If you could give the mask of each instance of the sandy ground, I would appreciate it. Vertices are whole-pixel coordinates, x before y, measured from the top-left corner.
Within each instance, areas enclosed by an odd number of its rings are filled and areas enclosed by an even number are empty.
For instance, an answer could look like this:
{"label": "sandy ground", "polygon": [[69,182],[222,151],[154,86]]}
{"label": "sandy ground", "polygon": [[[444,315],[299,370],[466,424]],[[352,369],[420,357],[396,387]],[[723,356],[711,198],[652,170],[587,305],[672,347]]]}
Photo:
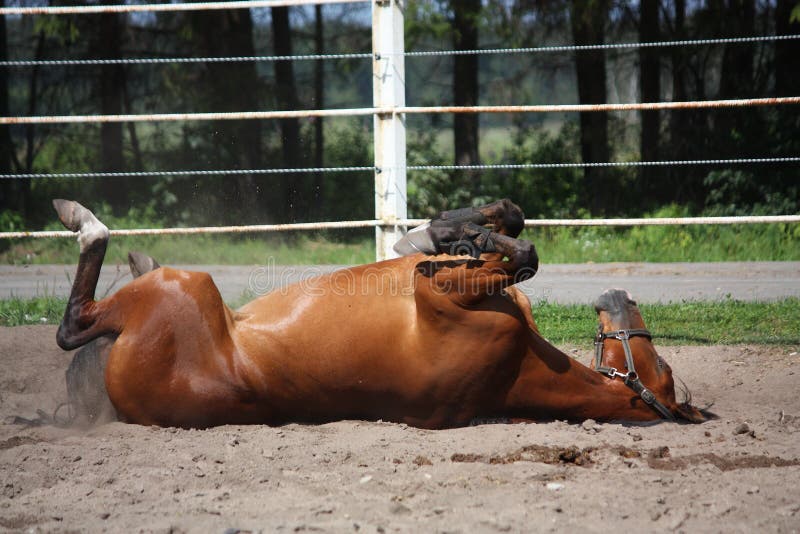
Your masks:
{"label": "sandy ground", "polygon": [[[667,423],[644,427],[589,423],[497,424],[442,431],[426,431],[390,423],[347,421],[319,426],[288,425],[280,428],[228,426],[205,431],[154,428],[112,423],[89,429],[30,428],[0,424],[0,528],[15,531],[226,531],[445,532],[590,531],[797,532],[800,528],[800,358],[795,347],[727,346],[723,347],[665,347],[660,352],[693,391],[696,405],[714,401],[718,420],[694,426]],[[0,419],[13,415],[34,416],[38,408],[49,411],[66,398],[64,372],[72,356],[55,347],[55,326],[0,328]],[[586,361],[588,350],[576,355]]]}

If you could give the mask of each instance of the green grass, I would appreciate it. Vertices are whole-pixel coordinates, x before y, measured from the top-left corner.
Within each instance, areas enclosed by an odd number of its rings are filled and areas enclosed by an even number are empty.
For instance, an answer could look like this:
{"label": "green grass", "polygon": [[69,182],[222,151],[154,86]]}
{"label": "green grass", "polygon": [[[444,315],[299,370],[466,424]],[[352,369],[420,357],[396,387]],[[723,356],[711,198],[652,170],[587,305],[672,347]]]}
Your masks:
{"label": "green grass", "polygon": [[[780,345],[800,345],[800,298],[788,298],[783,300],[770,302],[744,302],[731,299],[711,302],[697,301],[663,304],[641,304],[640,309],[649,330],[654,334],[656,345],[706,345],[746,343]],[[548,303],[539,303],[533,305],[533,313],[543,335],[556,344],[575,343],[588,346],[597,328],[596,314],[590,305],[563,305]]]}
{"label": "green grass", "polygon": [[[153,257],[163,264],[228,264],[233,265],[266,264],[271,257],[278,265],[316,264],[328,264],[349,265],[367,263],[375,260],[374,239],[364,237],[351,242],[338,242],[317,236],[297,236],[295,240],[287,241],[279,238],[258,236],[235,237],[216,235],[197,235],[193,236],[154,236],[114,237],[110,239],[105,262],[127,264],[127,252],[133,250],[144,252]],[[15,242],[10,249],[0,254],[0,263],[13,264],[75,264],[79,255],[77,244],[71,239],[28,239]]]}
{"label": "green grass", "polygon": [[[756,344],[800,346],[800,299],[789,298],[781,301],[752,303],[732,300],[709,302],[694,301],[666,304],[643,304],[640,308],[649,329],[654,334],[656,345],[679,345]],[[557,345],[568,344],[586,346],[590,344],[596,329],[596,315],[590,305],[563,305],[548,303],[538,303],[533,305],[533,313],[543,335]],[[0,300],[0,326],[16,326],[30,324],[56,324],[61,320],[67,299],[52,297],[42,297],[33,299],[18,299]]]}
{"label": "green grass", "polygon": [[30,299],[15,298],[0,300],[0,326],[15,326],[35,324],[58,324],[63,316],[67,301],[66,298],[49,296]]}
{"label": "green grass", "polygon": [[[537,228],[526,230],[521,237],[535,243],[542,263],[662,262],[771,261],[800,261],[800,224],[765,224],[761,225],[651,227],[621,228]],[[325,235],[298,235],[293,241],[274,236],[217,236],[213,235],[111,238],[107,261],[125,264],[127,252],[132,249],[145,252],[164,264],[265,264],[270,257],[279,265],[310,264],[359,264],[374,261],[374,241],[369,230],[350,241],[342,242]],[[77,246],[73,239],[27,239],[13,242],[11,247],[0,255],[0,263],[12,264],[41,263],[74,264],[77,260]]]}
{"label": "green grass", "polygon": [[704,226],[646,226],[631,228],[608,228],[600,227],[578,228],[535,228],[526,230],[521,237],[534,242],[542,263],[667,262],[773,261],[800,261],[800,224],[761,224],[756,225]]}

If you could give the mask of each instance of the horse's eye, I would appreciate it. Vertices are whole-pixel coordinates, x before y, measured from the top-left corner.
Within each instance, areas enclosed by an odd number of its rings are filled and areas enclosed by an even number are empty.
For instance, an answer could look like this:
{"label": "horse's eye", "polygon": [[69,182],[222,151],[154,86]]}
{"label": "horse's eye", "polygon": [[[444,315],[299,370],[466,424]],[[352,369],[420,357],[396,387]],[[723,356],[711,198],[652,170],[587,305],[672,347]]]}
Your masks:
{"label": "horse's eye", "polygon": [[656,360],[657,366],[660,370],[664,368],[665,364],[665,362],[661,356],[657,356]]}

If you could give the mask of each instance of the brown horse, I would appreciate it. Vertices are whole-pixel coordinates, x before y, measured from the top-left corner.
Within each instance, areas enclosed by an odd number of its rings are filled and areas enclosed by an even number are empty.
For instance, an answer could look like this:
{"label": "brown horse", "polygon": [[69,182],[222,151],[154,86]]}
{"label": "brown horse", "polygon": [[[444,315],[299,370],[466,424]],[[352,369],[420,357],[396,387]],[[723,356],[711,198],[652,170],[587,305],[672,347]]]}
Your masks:
{"label": "brown horse", "polygon": [[[515,238],[522,229],[523,212],[507,200],[479,208],[446,212],[404,243],[422,252],[388,261],[346,269],[265,295],[234,312],[226,306],[209,275],[162,267],[140,276],[111,296],[95,302],[94,294],[108,239],[108,229],[76,201],[53,201],[63,225],[77,233],[81,251],[76,277],[57,339],[60,347],[71,350],[101,336],[117,336],[108,357],[104,378],[108,395],[121,420],[134,423],[189,427],[247,423],[321,422],[348,418],[393,420],[431,429],[464,425],[476,417],[503,417],[521,420],[570,419],[645,421],[674,418],[697,422],[705,419],[697,409],[676,401],[671,370],[658,357],[648,337],[639,336],[627,342],[640,379],[638,392],[630,376],[603,375],[569,358],[542,338],[536,330],[528,301],[512,284],[535,275],[539,262],[532,244]],[[633,302],[617,311],[618,297],[598,306],[603,332],[644,326]],[[622,342],[612,338],[603,342],[600,352],[614,363]],[[654,409],[654,399],[667,413]]]}

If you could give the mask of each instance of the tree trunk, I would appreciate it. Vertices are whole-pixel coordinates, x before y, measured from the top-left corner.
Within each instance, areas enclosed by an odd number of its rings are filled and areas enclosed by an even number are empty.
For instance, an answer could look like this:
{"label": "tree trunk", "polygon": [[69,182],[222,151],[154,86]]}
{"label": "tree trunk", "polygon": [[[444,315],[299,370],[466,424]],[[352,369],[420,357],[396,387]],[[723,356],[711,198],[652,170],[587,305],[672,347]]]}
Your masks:
{"label": "tree trunk", "polygon": [[[0,125],[0,174],[8,174],[12,173],[12,158],[13,148],[9,125]],[[14,180],[0,180],[0,210],[17,210],[14,186]],[[0,116],[10,116],[9,101],[9,68],[0,66]],[[5,16],[0,16],[0,61],[8,60],[6,25]],[[0,7],[5,7],[5,0],[0,0]]]}
{"label": "tree trunk", "polygon": [[[19,213],[25,218],[30,208],[30,181],[26,179],[2,179],[0,183],[0,211],[11,210]],[[13,141],[9,125],[0,125],[0,174],[11,174],[13,169],[14,153]],[[10,116],[9,97],[9,68],[0,66],[0,116]],[[0,60],[8,60],[7,34],[5,16],[0,16]],[[5,0],[0,0],[0,7],[5,7]],[[5,246],[4,242],[0,243],[0,247]]]}
{"label": "tree trunk", "polygon": [[[639,48],[641,102],[656,102],[661,100],[660,67],[660,60],[658,48]],[[642,161],[654,161],[658,159],[659,153],[660,116],[657,110],[641,112],[640,156]],[[656,0],[640,1],[639,42],[660,41],[659,18],[660,3]],[[641,167],[639,174],[640,187],[645,191],[653,191],[653,186],[661,181],[657,173],[658,168],[649,168]]]}
{"label": "tree trunk", "polygon": [[[744,149],[749,151],[761,141],[757,138],[763,133],[759,125],[759,110],[752,108],[745,108],[740,110],[718,110],[713,113],[717,144],[716,149],[719,157],[739,157]],[[723,99],[747,98],[755,95],[754,59],[755,47],[738,44],[724,45],[721,66],[718,98]],[[720,29],[720,34],[731,37],[755,35],[755,0],[728,0],[722,13],[726,22]]]}
{"label": "tree trunk", "polygon": [[[686,61],[681,47],[671,47],[672,99],[674,101],[686,101],[687,97],[686,84]],[[685,138],[687,112],[680,110],[671,110],[670,115],[670,129],[673,157],[684,160],[684,152],[681,147]],[[686,4],[685,0],[674,0],[674,31],[673,40],[686,40],[685,23],[685,16]]]}
{"label": "tree trunk", "polygon": [[[458,113],[453,115],[453,125],[455,160],[455,165],[476,165],[480,164],[479,153],[479,115],[474,113]],[[454,13],[453,28],[453,42],[455,50],[469,50],[478,48],[478,24],[481,13],[481,0],[459,0],[450,2]],[[452,85],[454,106],[477,106],[479,96],[478,55],[454,55],[454,63]],[[480,173],[475,170],[455,174],[469,180],[472,194],[477,194],[479,185]]]}
{"label": "tree trunk", "polygon": [[[293,222],[306,211],[307,204],[304,195],[306,177],[300,174],[285,175],[282,182],[282,187],[284,203],[284,220]],[[298,109],[298,103],[292,61],[274,61],[274,69],[277,87],[276,92],[278,110],[286,110]],[[298,168],[303,166],[304,159],[301,152],[300,127],[298,118],[280,119],[280,127],[282,142],[283,164],[289,168]],[[276,7],[271,9],[274,53],[281,56],[291,56],[292,52],[291,32],[288,7]]]}
{"label": "tree trunk", "polygon": [[[775,75],[775,96],[800,96],[800,41],[796,40],[775,41],[774,69]],[[800,112],[796,106],[776,106],[775,136],[771,136],[775,146],[772,150],[773,155],[780,156],[787,154],[796,154],[800,149],[800,137],[796,134],[800,129]],[[790,22],[791,11],[797,4],[796,0],[778,0],[775,13],[775,26],[777,35],[800,35],[800,21]],[[774,168],[773,178],[780,191],[790,191],[792,186],[800,183],[800,173],[796,164],[784,164]],[[786,212],[791,213],[790,208]],[[796,207],[798,202],[795,198]]]}
{"label": "tree trunk", "polygon": [[[739,44],[724,44],[720,78],[719,97],[723,99],[732,98],[744,98],[752,95],[754,89],[753,85],[754,77],[754,55],[755,47],[751,45],[747,46]],[[726,23],[721,30],[728,36],[750,36],[755,34],[755,0],[728,0],[724,15]]]}
{"label": "tree trunk", "polygon": [[[121,57],[122,34],[124,26],[122,15],[113,13],[99,15],[99,25],[90,37],[90,56],[99,59]],[[96,90],[100,101],[101,113],[105,115],[117,115],[122,113],[124,100],[124,71],[122,65],[103,65],[98,68]],[[125,170],[125,164],[123,150],[123,124],[118,122],[100,124],[100,167],[102,172],[121,172]],[[120,183],[120,179],[102,179],[99,184],[102,196],[109,204],[115,214],[120,215],[126,212],[129,206],[127,188]],[[110,4],[120,4],[119,0]]]}
{"label": "tree trunk", "polygon": [[[797,96],[800,92],[800,40],[784,40],[775,42],[775,92],[778,97]],[[800,21],[789,22],[792,10],[797,4],[797,0],[778,0],[775,15],[776,35],[793,35],[800,34]],[[778,111],[782,114],[797,116],[797,110],[792,106],[782,106]]]}
{"label": "tree trunk", "polygon": [[[606,102],[606,87],[605,54],[604,50],[576,51],[576,71],[579,100],[581,104],[601,104]],[[600,44],[604,43],[604,28],[608,13],[608,0],[572,0],[571,22],[574,44],[579,45]],[[585,163],[609,161],[610,155],[607,130],[608,118],[606,112],[589,112],[580,114],[582,159]],[[592,212],[597,215],[614,211],[619,191],[610,181],[611,174],[606,169],[585,167],[584,172],[584,191],[587,203]]]}
{"label": "tree trunk", "polygon": [[[255,110],[259,108],[261,86],[254,62],[237,62],[233,63],[207,63],[202,72],[202,89],[200,103],[208,111],[234,112]],[[215,56],[255,56],[252,33],[253,25],[250,10],[229,10],[220,12],[198,12],[189,14],[193,39],[198,55]],[[208,155],[213,164],[219,168],[253,169],[262,167],[261,122],[256,120],[216,121],[209,126],[200,125],[212,139]],[[282,205],[274,198],[269,176],[245,174],[234,177],[216,177],[220,182],[220,207],[230,222],[263,222],[265,218],[274,222],[278,217],[274,211]]]}
{"label": "tree trunk", "polygon": [[[324,165],[324,123],[322,117],[316,117],[314,124],[314,166],[321,169]],[[325,105],[324,98],[324,62],[318,59],[315,63],[314,89],[315,99],[314,105],[316,109],[323,109]],[[317,219],[324,220],[324,207],[322,203],[324,198],[324,177],[322,172],[316,172],[314,178],[314,188],[312,196],[314,200],[314,214]],[[324,39],[324,24],[322,12],[322,5],[318,4],[315,7],[315,27],[314,38],[316,55],[320,55],[325,52]]]}

